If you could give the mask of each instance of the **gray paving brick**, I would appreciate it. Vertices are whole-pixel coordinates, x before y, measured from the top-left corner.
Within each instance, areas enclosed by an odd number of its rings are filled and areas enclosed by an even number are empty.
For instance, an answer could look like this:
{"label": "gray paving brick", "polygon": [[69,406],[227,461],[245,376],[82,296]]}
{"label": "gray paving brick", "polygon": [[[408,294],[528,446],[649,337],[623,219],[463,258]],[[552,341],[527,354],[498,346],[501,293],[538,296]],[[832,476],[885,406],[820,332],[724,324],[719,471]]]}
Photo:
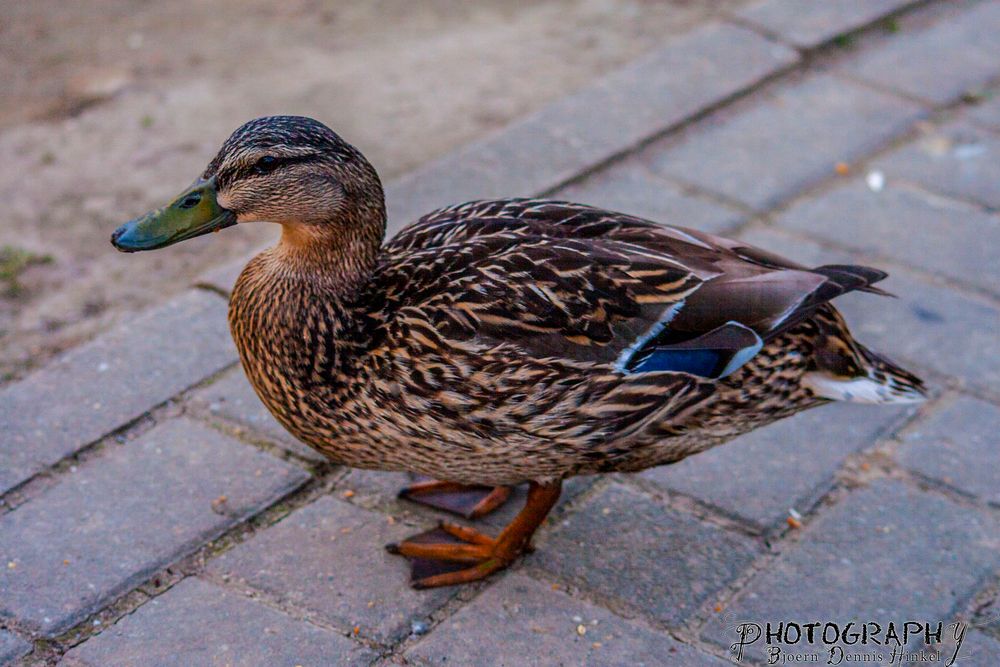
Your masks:
{"label": "gray paving brick", "polygon": [[928,477],[934,478],[989,502],[1000,504],[1000,449],[997,435],[1000,431],[1000,409],[990,403],[969,397],[960,397],[953,403],[934,412],[907,433],[897,455],[902,464]]}
{"label": "gray paving brick", "polygon": [[347,492],[351,494],[351,501],[368,509],[378,508],[397,516],[402,516],[408,519],[412,518],[414,505],[397,499],[398,492],[405,486],[411,483],[416,477],[408,473],[353,469],[337,484],[337,493]]}
{"label": "gray paving brick", "polygon": [[841,403],[814,409],[747,434],[733,441],[675,464],[646,471],[643,476],[671,489],[690,495],[765,529],[783,528],[790,507],[803,512],[831,487],[835,473],[847,456],[871,444],[905,413],[903,409]]}
{"label": "gray paving brick", "polygon": [[841,34],[855,30],[907,5],[912,4],[912,0],[838,0],[834,2],[811,3],[806,10],[799,0],[764,0],[750,5],[737,11],[735,15],[743,20],[760,27],[786,41],[802,48],[813,48]]}
{"label": "gray paving brick", "polygon": [[756,542],[747,537],[726,531],[664,507],[638,492],[614,482],[567,516],[551,534],[539,542],[538,550],[529,558],[529,563],[632,608],[639,609],[668,624],[681,625],[749,565],[760,549]]}
{"label": "gray paving brick", "polygon": [[[958,657],[955,664],[961,667],[996,667],[1000,662],[1000,641],[974,629],[969,629],[958,652]],[[949,649],[942,652],[946,659],[950,659],[954,653],[950,646]]]}
{"label": "gray paving brick", "polygon": [[944,104],[957,98],[964,92],[981,85],[1000,73],[1000,40],[995,39],[1000,27],[1000,4],[993,2],[983,2],[969,9],[952,11],[930,27],[914,32],[904,29],[880,47],[864,52],[845,66],[845,70],[880,85],[940,104]]}
{"label": "gray paving brick", "polygon": [[967,115],[971,119],[995,130],[1000,132],[1000,90],[994,90],[986,93],[986,99],[968,110]]}
{"label": "gray paving brick", "polygon": [[[889,299],[858,293],[849,294],[836,300],[857,339],[872,348],[917,370],[923,368],[958,377],[982,387],[997,386],[1000,382],[1000,310],[982,300],[930,283],[899,269],[890,269],[892,275],[880,285],[899,298]],[[772,230],[756,230],[743,235],[748,242],[812,266],[825,264],[863,261],[855,254],[827,250],[814,243]]]}
{"label": "gray paving brick", "polygon": [[424,618],[454,594],[455,589],[413,590],[409,585],[409,568],[405,559],[386,553],[383,545],[408,537],[420,530],[399,522],[389,523],[389,517],[324,496],[312,504],[291,514],[280,522],[224,554],[210,565],[209,571],[218,576],[228,576],[298,606],[309,609],[329,623],[349,631],[358,625],[360,636],[393,642],[409,633],[412,621]]}
{"label": "gray paving brick", "polygon": [[224,292],[229,293],[243,269],[250,260],[268,247],[275,244],[271,243],[256,248],[244,256],[217,266],[208,270],[201,274],[195,279],[194,284],[211,287]]}
{"label": "gray paving brick", "polygon": [[860,180],[853,180],[818,197],[800,202],[781,215],[777,221],[779,225],[852,248],[864,253],[889,257],[905,265],[917,267],[1000,293],[1000,263],[995,261],[995,249],[1000,246],[1000,216],[990,215],[971,205],[935,196],[889,183],[882,192],[874,193]]}
{"label": "gray paving brick", "polygon": [[227,373],[207,387],[192,394],[192,402],[203,407],[212,414],[216,414],[245,426],[252,431],[280,444],[285,448],[305,458],[316,461],[326,460],[323,456],[311,448],[298,441],[278,423],[259,399],[247,380],[242,368],[237,367]]}
{"label": "gray paving brick", "polygon": [[7,631],[0,629],[0,664],[7,664],[25,655],[30,651],[32,647],[30,643]]}
{"label": "gray paving brick", "polygon": [[1000,208],[1000,137],[962,122],[939,128],[922,138],[895,151],[876,162],[875,168],[883,170],[888,179],[902,179],[916,183],[933,191],[977,202],[995,209]]}
{"label": "gray paving brick", "polygon": [[[658,633],[619,617],[600,607],[574,599],[550,586],[516,573],[507,576],[434,630],[429,636],[406,653],[408,659],[430,664],[493,665],[500,667],[517,667],[530,664],[563,665],[702,666],[724,666],[726,662],[673,640],[666,633]],[[579,634],[577,627],[585,626],[585,634]]]}
{"label": "gray paving brick", "polygon": [[66,658],[67,667],[150,667],[188,667],[194,665],[228,665],[272,667],[279,665],[367,665],[376,657],[371,650],[335,632],[290,617],[239,594],[194,578],[189,578],[122,619],[114,626],[69,651]]}
{"label": "gray paving brick", "polygon": [[727,196],[761,210],[767,209],[815,183],[832,175],[838,162],[851,162],[867,154],[907,129],[923,112],[917,105],[887,94],[876,92],[854,83],[823,74],[781,88],[760,98],[749,108],[706,122],[704,127],[695,127],[679,141],[665,140],[652,146],[644,157],[655,171]]}
{"label": "gray paving brick", "polygon": [[228,332],[225,300],[207,292],[190,291],[125,323],[65,355],[42,370],[0,391],[0,422],[5,426],[0,434],[0,494],[21,483],[36,472],[83,447],[236,360],[236,353]]}
{"label": "gray paving brick", "polygon": [[434,208],[474,198],[531,195],[558,186],[561,182],[710,106],[727,98],[797,61],[795,51],[767,40],[748,29],[724,24],[712,24],[696,29],[628,65],[586,89],[555,102],[498,133],[428,165],[395,182],[387,188],[390,233]]}
{"label": "gray paving brick", "polygon": [[[789,546],[776,561],[760,572],[726,610],[724,623],[709,622],[701,633],[706,640],[727,647],[736,640],[735,623],[746,621],[762,624],[769,622],[853,622],[903,623],[911,620],[946,621],[958,606],[966,602],[1000,563],[1000,525],[991,514],[965,508],[897,481],[882,480],[867,488],[855,492],[806,527],[799,542]],[[761,660],[763,639],[747,649],[749,658]],[[858,652],[873,652],[877,647],[857,645]],[[817,645],[816,652],[828,656],[827,648]]]}
{"label": "gray paving brick", "polygon": [[558,191],[554,196],[558,198],[593,205],[642,217],[658,222],[689,227],[713,233],[721,233],[736,226],[743,217],[740,212],[705,199],[684,194],[680,188],[654,175],[634,158],[623,163],[615,165],[579,183]]}
{"label": "gray paving brick", "polygon": [[64,630],[156,570],[303,483],[308,476],[300,469],[184,418],[165,422],[130,443],[109,445],[105,452],[62,477],[59,484],[0,518],[0,562],[15,564],[0,571],[0,613],[12,615],[50,635]]}

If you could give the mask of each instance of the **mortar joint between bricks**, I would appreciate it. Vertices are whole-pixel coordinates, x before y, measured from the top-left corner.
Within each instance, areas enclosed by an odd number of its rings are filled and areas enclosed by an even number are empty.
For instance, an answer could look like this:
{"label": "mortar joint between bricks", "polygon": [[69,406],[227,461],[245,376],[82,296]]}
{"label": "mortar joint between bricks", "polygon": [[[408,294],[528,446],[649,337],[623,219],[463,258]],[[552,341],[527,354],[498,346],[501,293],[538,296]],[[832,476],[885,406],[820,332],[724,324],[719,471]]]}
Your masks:
{"label": "mortar joint between bricks", "polygon": [[[957,379],[946,376],[939,377],[931,376],[932,381],[937,381],[941,391],[932,395],[932,400],[936,406],[939,401],[943,406],[948,405],[962,397],[974,398],[1000,407],[1000,394],[982,391],[977,387],[964,384]],[[929,413],[929,405],[927,411],[922,404],[917,412],[921,423]],[[916,419],[912,425],[907,425],[908,429],[913,425],[920,426]]]}
{"label": "mortar joint between bricks", "polygon": [[907,4],[897,7],[875,17],[867,22],[832,35],[823,41],[811,46],[800,45],[784,38],[778,33],[741,16],[730,10],[726,12],[726,21],[757,33],[761,36],[798,51],[801,57],[810,63],[832,55],[841,56],[846,48],[842,45],[845,40],[857,40],[863,38],[884,38],[887,23],[906,19],[912,16],[918,16],[927,8],[936,5],[947,5],[951,0],[911,0]]}
{"label": "mortar joint between bricks", "polygon": [[524,575],[538,582],[550,584],[553,588],[575,600],[586,602],[607,610],[618,616],[630,621],[639,620],[657,631],[670,632],[666,625],[625,602],[611,596],[603,595],[598,591],[590,588],[587,584],[540,567],[529,562],[521,569]]}
{"label": "mortar joint between bricks", "polygon": [[650,498],[660,505],[688,516],[720,529],[736,532],[751,538],[762,544],[766,533],[763,527],[693,496],[664,486],[638,475],[624,475],[615,478],[619,483],[628,486]]}
{"label": "mortar joint between bricks", "polygon": [[[278,499],[267,508],[238,522],[217,537],[202,544],[192,552],[162,567],[128,590],[109,601],[99,609],[57,637],[46,640],[54,646],[59,657],[69,649],[118,622],[121,618],[134,612],[147,602],[160,596],[188,577],[204,575],[204,563],[255,535],[258,530],[268,527],[299,507],[309,503],[312,497],[304,501],[302,497],[316,492],[323,480],[312,480],[298,490]],[[261,525],[255,524],[270,513],[270,521]],[[298,500],[303,501],[288,509],[287,504]],[[101,625],[95,627],[92,622],[96,619],[102,620]],[[219,550],[220,545],[225,545],[225,549]]]}
{"label": "mortar joint between bricks", "polygon": [[552,584],[559,591],[572,599],[588,603],[612,613],[630,622],[667,636],[679,643],[703,648],[698,642],[698,637],[690,633],[687,623],[677,626],[669,624],[643,611],[613,597],[601,595],[596,591],[583,584],[561,577],[550,571],[535,567],[528,565],[524,569],[524,574],[537,582]]}
{"label": "mortar joint between bricks", "polygon": [[918,471],[899,466],[893,477],[916,489],[944,498],[955,504],[971,509],[983,510],[1000,519],[1000,505],[982,499],[968,492],[959,489],[941,480],[926,475]]}
{"label": "mortar joint between bricks", "polygon": [[[764,209],[751,209],[753,216],[747,219],[735,233],[741,233],[752,224],[760,224],[767,228],[775,228],[774,222],[783,214],[802,202],[810,200],[841,186],[849,180],[835,172],[835,165],[831,165],[829,175],[823,177]],[[849,166],[854,178],[866,172],[873,161],[911,142],[919,136],[921,122],[927,122],[928,119],[919,119],[903,132],[887,139],[865,155],[852,160]],[[781,231],[786,231],[783,227]]]}
{"label": "mortar joint between bricks", "polygon": [[[56,636],[47,638],[40,638],[35,641],[35,649],[28,657],[34,656],[59,661],[65,652],[110,628],[123,618],[131,614],[153,598],[137,588],[121,594],[99,610],[88,615],[77,624]],[[171,587],[185,577],[180,577],[167,588]],[[41,656],[35,655],[41,652]]]}
{"label": "mortar joint between bricks", "polygon": [[218,295],[228,302],[230,298],[230,292],[215,285],[210,282],[200,280],[192,284],[192,287],[197,290]]}
{"label": "mortar joint between bricks", "polygon": [[[723,193],[716,192],[694,183],[689,183],[678,179],[668,174],[660,173],[650,168],[647,160],[642,159],[641,155],[637,152],[635,164],[642,173],[652,179],[677,187],[682,194],[720,205],[738,212],[746,219],[757,217],[762,213],[741,201],[730,198]],[[744,223],[738,223],[737,228]]]}
{"label": "mortar joint between bricks", "polygon": [[[857,84],[874,91],[895,96],[923,106],[930,110],[933,116],[938,117],[943,115],[961,111],[969,106],[968,94],[977,90],[989,90],[1000,86],[1000,76],[993,77],[985,83],[965,91],[951,99],[944,102],[935,102],[863,77],[864,76],[848,71],[838,71],[834,74],[842,79]],[[993,128],[986,126],[985,130],[995,132]]]}
{"label": "mortar joint between bricks", "polygon": [[1000,294],[990,292],[979,286],[960,281],[923,268],[902,263],[898,260],[866,249],[848,245],[827,238],[815,237],[800,230],[763,223],[762,217],[739,228],[736,237],[753,229],[765,229],[778,232],[782,235],[814,244],[833,253],[849,253],[857,257],[859,262],[876,265],[885,269],[891,275],[893,271],[905,272],[933,285],[947,288],[960,292],[963,296],[979,300],[994,308],[1000,308]]}
{"label": "mortar joint between bricks", "polygon": [[380,641],[374,638],[361,635],[355,635],[352,627],[337,624],[326,620],[321,612],[293,602],[271,592],[254,586],[237,578],[227,577],[207,571],[203,571],[195,576],[202,580],[231,591],[293,619],[336,633],[380,654],[388,650],[390,643]]}
{"label": "mortar joint between bricks", "polygon": [[85,465],[98,458],[105,449],[113,444],[124,444],[146,433],[161,423],[184,414],[186,409],[186,398],[187,394],[204,385],[210,384],[239,362],[235,362],[203,378],[196,384],[152,406],[142,413],[79,448],[55,462],[39,470],[27,479],[0,495],[0,516],[12,511],[49,488],[77,466]]}
{"label": "mortar joint between bricks", "polygon": [[963,615],[972,622],[987,621],[980,625],[980,629],[1000,640],[1000,623],[997,622],[996,615],[1000,610],[1000,572],[996,572],[989,582],[975,595],[969,600],[967,606],[956,615]]}
{"label": "mortar joint between bricks", "polygon": [[764,26],[753,22],[742,17],[730,10],[724,13],[724,21],[730,24],[743,29],[748,30],[771,42],[794,49],[804,61],[809,55],[812,50],[782,39],[779,33]]}
{"label": "mortar joint between bricks", "polygon": [[639,153],[652,144],[666,137],[682,131],[714,113],[750,96],[760,89],[780,80],[787,75],[801,70],[801,60],[777,68],[750,85],[704,106],[683,119],[661,129],[638,141],[615,150],[577,172],[540,187],[533,192],[534,197],[549,197],[558,191],[580,183],[602,171],[609,169],[635,154]]}
{"label": "mortar joint between bricks", "polygon": [[327,460],[310,459],[284,446],[278,441],[256,429],[222,415],[215,414],[206,408],[189,402],[186,406],[185,415],[237,441],[278,458],[295,464],[315,475],[323,475],[339,466]]}
{"label": "mortar joint between bricks", "polygon": [[92,461],[99,459],[107,448],[117,445],[122,445],[154,428],[160,420],[159,415],[150,410],[107,434],[80,448],[52,464],[38,471],[30,477],[0,496],[0,516],[9,513],[59,483],[62,478],[71,474],[77,467],[91,464]]}
{"label": "mortar joint between bricks", "polygon": [[[901,189],[922,194],[930,199],[934,199],[962,204],[987,214],[995,216],[1000,209],[977,200],[954,193],[944,192],[934,189],[934,186],[904,177],[895,177],[894,182],[901,185]],[[1000,291],[994,294],[1000,295]]]}
{"label": "mortar joint between bricks", "polygon": [[434,633],[436,629],[492,587],[499,584],[508,574],[522,570],[524,566],[524,559],[520,559],[514,565],[498,575],[481,580],[459,588],[456,592],[443,603],[431,611],[426,617],[428,621],[428,631],[420,635],[406,634],[396,641],[388,644],[388,651],[382,658],[397,657],[408,660],[402,655]]}

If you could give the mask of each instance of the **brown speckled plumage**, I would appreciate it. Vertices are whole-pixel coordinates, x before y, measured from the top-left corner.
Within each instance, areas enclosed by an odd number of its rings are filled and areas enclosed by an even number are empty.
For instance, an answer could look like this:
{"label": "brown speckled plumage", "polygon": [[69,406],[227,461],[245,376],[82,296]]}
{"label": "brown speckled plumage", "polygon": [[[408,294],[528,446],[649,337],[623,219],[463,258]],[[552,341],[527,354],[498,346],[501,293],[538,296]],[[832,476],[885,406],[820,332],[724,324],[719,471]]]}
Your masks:
{"label": "brown speckled plumage", "polygon": [[266,220],[282,224],[282,242],[253,259],[242,272],[231,295],[229,321],[247,377],[267,407],[290,432],[337,463],[353,467],[417,472],[451,482],[495,486],[531,482],[528,506],[496,541],[452,525],[444,528],[467,546],[407,542],[392,548],[402,555],[480,563],[460,572],[418,579],[421,587],[475,580],[511,563],[557,499],[562,478],[603,471],[633,471],[677,461],[770,422],[833,399],[887,402],[918,400],[924,393],[919,380],[857,344],[829,300],[851,290],[873,291],[883,272],[859,266],[805,267],[739,242],[569,202],[523,199],[475,201],[434,211],[382,244],[386,220],[379,177],[363,156],[320,123],[295,116],[253,120],[232,135],[206,170],[202,182],[217,185],[218,205],[239,222]]}
{"label": "brown speckled plumage", "polygon": [[[554,201],[513,199],[472,202],[432,212],[379,248],[384,222],[381,188],[365,162],[357,171],[367,182],[354,184],[369,204],[362,210],[343,210],[321,230],[287,228],[282,243],[252,260],[239,278],[231,298],[230,323],[248,377],[267,407],[295,436],[343,465],[384,470],[408,470],[452,481],[500,485],[601,471],[632,470],[673,462],[769,422],[825,401],[801,383],[802,376],[816,367],[864,372],[866,359],[827,300],[846,291],[866,287],[884,274],[859,267],[834,267],[814,272],[744,244],[580,205]],[[615,365],[623,351],[671,309],[675,311],[665,333],[687,339],[734,320],[749,326],[765,341],[761,351],[731,375],[717,380],[679,372],[629,372]],[[364,159],[350,150],[351,165]]]}

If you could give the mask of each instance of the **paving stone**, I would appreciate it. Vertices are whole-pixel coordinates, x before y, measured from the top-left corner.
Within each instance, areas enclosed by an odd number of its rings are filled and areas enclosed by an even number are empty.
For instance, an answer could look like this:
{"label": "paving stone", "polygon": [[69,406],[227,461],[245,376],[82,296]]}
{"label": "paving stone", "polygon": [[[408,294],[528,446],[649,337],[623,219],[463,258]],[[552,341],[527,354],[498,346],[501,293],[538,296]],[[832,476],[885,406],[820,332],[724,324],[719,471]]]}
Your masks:
{"label": "paving stone", "polygon": [[[995,667],[1000,664],[1000,641],[974,629],[969,629],[958,652],[958,657],[954,664],[960,667]],[[948,664],[947,660],[954,655],[954,648],[950,646],[941,653],[946,659],[944,664]]]}
{"label": "paving stone", "polygon": [[771,42],[750,30],[726,24],[712,24],[695,29],[589,87],[547,106],[498,133],[428,165],[390,184],[387,190],[390,234],[423,214],[441,206],[475,198],[534,195],[552,188],[594,165],[753,85],[762,79],[797,62],[798,55],[791,49]]}
{"label": "paving stone", "polygon": [[56,486],[0,518],[0,562],[15,564],[0,571],[0,614],[9,614],[31,624],[47,635],[58,634],[155,571],[302,484],[308,477],[302,470],[183,417],[165,422],[133,441],[109,445],[101,455],[63,476]]}
{"label": "paving stone", "polygon": [[249,261],[262,251],[274,245],[274,241],[254,249],[242,257],[236,259],[207,270],[196,278],[193,284],[210,287],[226,293],[230,292],[240,274]]}
{"label": "paving stone", "polygon": [[967,112],[968,117],[996,131],[1000,131],[1000,90],[994,90],[987,93],[985,100],[971,107]]}
{"label": "paving stone", "polygon": [[0,493],[7,491],[41,470],[119,427],[237,359],[228,331],[225,301],[214,294],[192,290],[125,323],[93,341],[67,353],[46,368],[0,391],[0,422],[5,426],[0,434]]}
{"label": "paving stone", "polygon": [[883,86],[940,104],[944,104],[958,98],[962,93],[981,85],[1000,73],[1000,41],[995,37],[1000,29],[1000,5],[995,2],[982,2],[970,9],[949,14],[930,27],[914,32],[904,29],[880,47],[862,53],[845,67],[846,71]]}
{"label": "paving stone", "polygon": [[961,122],[939,128],[919,140],[907,145],[877,161],[874,167],[883,170],[889,180],[902,179],[916,183],[933,191],[974,201],[995,209],[1000,209],[1000,137]]}
{"label": "paving stone", "polygon": [[415,516],[412,511],[418,506],[411,503],[399,501],[396,496],[402,488],[415,480],[417,476],[407,473],[357,469],[352,469],[337,485],[337,493],[350,492],[351,502],[369,509],[377,508],[398,517],[402,516],[408,519]]}
{"label": "paving stone", "polygon": [[962,396],[945,408],[937,410],[907,433],[897,455],[902,464],[928,477],[937,479],[989,502],[1000,504],[1000,479],[997,472],[1000,468],[1000,452],[997,435],[1000,430],[1000,410],[994,405],[974,398]]}
{"label": "paving stone", "polygon": [[[429,636],[406,653],[408,659],[430,664],[493,665],[504,667],[538,664],[542,655],[546,665],[571,665],[692,666],[701,665],[722,667],[726,662],[676,641],[664,633],[658,633],[619,617],[600,607],[574,599],[526,576],[516,573],[508,575],[434,630]],[[585,626],[585,634],[581,635],[576,628]]]}
{"label": "paving stone", "polygon": [[805,10],[799,0],[766,0],[748,6],[736,12],[736,17],[758,26],[788,42],[803,48],[813,48],[828,41],[841,34],[855,30],[907,5],[912,4],[912,0],[838,0],[834,2],[811,3]]}
{"label": "paving stone", "polygon": [[761,550],[754,540],[710,525],[662,506],[640,493],[614,482],[566,517],[552,533],[539,542],[538,550],[529,558],[529,563],[632,608],[638,609],[670,625],[680,625],[744,570]]}
{"label": "paving stone", "polygon": [[368,665],[376,656],[374,652],[338,633],[295,619],[239,594],[194,578],[188,578],[120,620],[117,624],[69,651],[63,664],[74,666],[102,667],[112,665],[116,667],[187,667],[191,665],[228,665],[272,667],[278,665]]}
{"label": "paving stone", "polygon": [[[1000,310],[982,300],[928,282],[894,267],[888,279],[878,285],[899,298],[891,299],[856,292],[838,298],[835,303],[845,316],[856,338],[871,348],[916,370],[923,368],[958,377],[982,387],[1000,386]],[[812,266],[837,263],[865,262],[855,254],[825,249],[815,243],[772,230],[756,230],[743,235],[748,242]]]}
{"label": "paving stone", "polygon": [[[726,608],[726,623],[708,623],[701,634],[705,639],[728,648],[737,638],[734,624],[745,621],[761,624],[782,622],[811,623],[879,622],[884,628],[889,620],[900,625],[911,620],[947,622],[954,610],[967,601],[1000,562],[1000,525],[991,514],[963,507],[935,495],[912,488],[899,481],[882,480],[852,494],[806,527],[799,542],[788,546],[785,552],[753,578],[747,588]],[[748,659],[763,658],[763,640],[747,647]],[[858,652],[888,651],[887,647],[858,646]],[[824,657],[829,651],[820,643],[811,648]],[[810,647],[803,643],[794,652],[810,652]]]}
{"label": "paving stone", "polygon": [[752,432],[725,444],[677,463],[643,472],[643,476],[663,486],[692,496],[748,521],[760,528],[773,530],[784,526],[790,508],[805,512],[832,486],[834,475],[847,456],[870,445],[907,411],[902,408],[839,403],[811,410]]}
{"label": "paving stone", "polygon": [[706,199],[684,194],[680,188],[652,174],[637,160],[631,159],[623,163],[615,165],[579,183],[558,191],[554,196],[558,198],[593,205],[642,217],[658,222],[689,227],[712,233],[721,233],[736,226],[743,217],[739,211],[710,201]]}
{"label": "paving stone", "polygon": [[7,664],[25,655],[31,651],[32,647],[30,643],[7,631],[0,629],[0,664]]}
{"label": "paving stone", "polygon": [[203,407],[212,413],[238,423],[267,438],[280,444],[285,448],[305,458],[315,461],[325,461],[325,457],[309,447],[298,441],[279,424],[259,399],[248,381],[242,369],[238,367],[228,372],[209,386],[194,393],[192,397],[192,402]]}
{"label": "paving stone", "polygon": [[389,517],[326,496],[296,511],[278,523],[224,554],[209,565],[209,571],[218,576],[228,576],[297,606],[311,610],[327,622],[348,631],[358,625],[360,636],[383,642],[394,641],[409,634],[412,621],[423,619],[456,593],[452,588],[415,591],[409,585],[409,567],[405,559],[386,553],[384,545],[417,533],[420,529],[397,522],[389,524]]}
{"label": "paving stone", "polygon": [[917,267],[1000,293],[1000,263],[996,262],[995,249],[1000,246],[1000,216],[987,214],[977,207],[888,183],[882,192],[872,192],[861,180],[852,180],[817,197],[800,202],[781,215],[777,222],[781,226],[849,247],[864,253],[889,257],[905,265]]}
{"label": "paving stone", "polygon": [[838,162],[853,162],[906,130],[924,112],[913,103],[822,73],[760,97],[753,106],[694,128],[678,142],[668,138],[650,147],[645,156],[654,171],[726,196],[763,210],[832,175]]}

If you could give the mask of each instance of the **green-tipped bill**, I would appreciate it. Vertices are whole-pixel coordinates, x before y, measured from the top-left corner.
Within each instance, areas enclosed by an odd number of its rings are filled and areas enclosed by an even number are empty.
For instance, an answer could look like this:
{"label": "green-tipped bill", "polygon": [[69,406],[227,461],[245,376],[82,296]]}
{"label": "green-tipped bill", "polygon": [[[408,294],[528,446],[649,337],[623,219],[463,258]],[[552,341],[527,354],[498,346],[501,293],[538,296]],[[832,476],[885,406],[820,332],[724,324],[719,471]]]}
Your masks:
{"label": "green-tipped bill", "polygon": [[149,212],[122,225],[112,234],[111,242],[120,251],[131,252],[157,249],[236,224],[236,215],[218,204],[214,178],[197,181],[166,207]]}

